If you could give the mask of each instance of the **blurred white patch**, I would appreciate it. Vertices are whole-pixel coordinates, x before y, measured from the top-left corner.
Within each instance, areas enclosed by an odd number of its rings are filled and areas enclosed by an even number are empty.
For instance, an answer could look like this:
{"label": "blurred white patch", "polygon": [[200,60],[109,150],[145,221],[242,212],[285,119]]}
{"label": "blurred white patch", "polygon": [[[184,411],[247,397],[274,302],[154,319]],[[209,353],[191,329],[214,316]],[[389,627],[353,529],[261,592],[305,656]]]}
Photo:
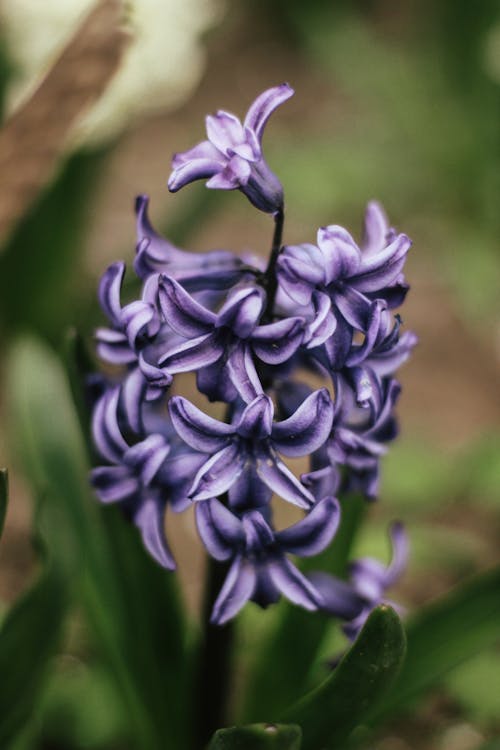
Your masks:
{"label": "blurred white patch", "polygon": [[[132,40],[125,54],[123,63],[104,94],[77,127],[73,143],[96,145],[111,139],[138,117],[177,106],[187,97],[200,78],[204,64],[204,53],[201,36],[221,18],[223,7],[222,0],[136,0],[126,3],[126,21],[132,33]],[[9,55],[14,72],[7,94],[7,106],[10,113],[27,99],[49,69],[81,22],[95,4],[95,0],[3,0],[0,12],[0,19]]]}

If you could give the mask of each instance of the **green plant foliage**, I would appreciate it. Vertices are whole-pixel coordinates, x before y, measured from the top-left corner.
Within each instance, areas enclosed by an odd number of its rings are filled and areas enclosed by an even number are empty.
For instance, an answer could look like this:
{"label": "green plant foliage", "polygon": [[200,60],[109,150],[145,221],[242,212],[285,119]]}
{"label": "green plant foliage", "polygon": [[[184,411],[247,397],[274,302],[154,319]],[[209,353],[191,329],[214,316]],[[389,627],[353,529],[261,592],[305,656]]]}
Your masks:
{"label": "green plant foliage", "polygon": [[300,750],[302,733],[300,727],[293,725],[271,724],[257,724],[243,727],[236,727],[218,730],[210,743],[209,750]]}
{"label": "green plant foliage", "polygon": [[433,686],[439,683],[450,670],[479,652],[500,641],[500,567],[475,577],[423,609],[408,622],[407,629],[408,647],[406,660],[397,681],[381,707],[378,720],[396,712]]}
{"label": "green plant foliage", "polygon": [[303,750],[343,750],[349,736],[354,729],[368,722],[371,716],[382,702],[387,691],[398,675],[405,657],[406,641],[404,630],[396,612],[383,604],[372,612],[356,641],[328,678],[320,685],[287,710],[281,718],[285,721],[299,724],[303,732]]}
{"label": "green plant foliage", "polygon": [[185,693],[187,678],[185,641],[186,631],[175,578],[155,564],[143,550],[137,531],[122,517],[118,509],[99,507],[88,488],[88,465],[82,438],[63,370],[56,356],[37,340],[25,338],[16,344],[9,359],[8,382],[11,419],[26,472],[36,490],[48,497],[44,525],[48,544],[84,605],[86,614],[105,662],[113,675],[116,689],[121,697],[132,735],[134,748],[152,750],[167,744],[172,750],[185,747],[186,713],[188,708]]}
{"label": "green plant foliage", "polygon": [[479,654],[451,672],[446,681],[446,688],[448,693],[467,710],[467,714],[481,726],[495,725],[498,721],[499,712],[500,680],[500,651],[489,649]]}
{"label": "green plant foliage", "polygon": [[31,718],[38,703],[47,673],[50,661],[58,646],[62,632],[67,603],[65,580],[57,566],[49,560],[37,583],[9,610],[0,631],[0,673],[2,677],[0,683],[0,747],[7,748],[19,732],[23,731]]}
{"label": "green plant foliage", "polygon": [[[326,614],[318,612],[313,614],[288,604],[282,607],[282,613],[272,633],[267,637],[265,645],[260,651],[249,679],[246,704],[243,711],[244,719],[250,721],[271,720],[303,694],[313,662],[332,623],[332,619]],[[345,576],[348,557],[358,528],[362,519],[366,504],[361,497],[349,496],[341,500],[342,512],[342,521],[331,547],[319,556],[303,561],[302,570],[322,569],[340,577]]]}
{"label": "green plant foliage", "polygon": [[3,531],[8,502],[8,474],[6,469],[0,469],[0,538]]}

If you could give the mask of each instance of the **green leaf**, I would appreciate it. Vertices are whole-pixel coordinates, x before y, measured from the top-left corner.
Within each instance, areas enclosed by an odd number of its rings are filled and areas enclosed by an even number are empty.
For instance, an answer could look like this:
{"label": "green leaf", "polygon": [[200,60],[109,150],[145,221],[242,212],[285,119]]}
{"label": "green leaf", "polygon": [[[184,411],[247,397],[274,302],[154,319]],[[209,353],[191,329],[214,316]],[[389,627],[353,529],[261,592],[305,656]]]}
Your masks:
{"label": "green leaf", "polygon": [[19,731],[23,730],[32,715],[45,679],[50,659],[55,652],[60,638],[67,604],[65,583],[56,565],[50,563],[36,584],[14,605],[5,618],[0,634],[0,747],[5,748]]}
{"label": "green leaf", "polygon": [[217,730],[209,746],[209,750],[300,750],[302,733],[300,727],[294,725],[272,724],[257,724],[253,725]]}
{"label": "green leaf", "polygon": [[[258,655],[248,682],[247,697],[243,712],[244,721],[271,720],[302,695],[312,666],[325,636],[333,622],[331,617],[321,612],[308,612],[287,603],[283,605],[282,614]],[[351,547],[365,510],[366,503],[361,497],[349,496],[341,500],[342,518],[339,530],[331,546],[322,554],[304,562],[302,570],[324,570],[340,577],[344,577]]]}
{"label": "green leaf", "polygon": [[6,333],[18,332],[27,328],[55,340],[60,336],[64,322],[74,316],[69,312],[75,309],[75,301],[82,298],[82,277],[79,267],[84,234],[88,225],[89,203],[95,195],[96,179],[107,152],[103,149],[95,151],[80,151],[69,156],[54,179],[16,227],[0,253],[0,315]]}
{"label": "green leaf", "polygon": [[287,710],[281,718],[285,722],[297,723],[303,728],[303,750],[317,750],[325,748],[333,750],[343,750],[346,741],[352,731],[367,722],[382,700],[384,695],[398,675],[405,656],[406,646],[405,634],[398,616],[389,606],[381,605],[372,612],[354,644],[331,674],[324,682]]}
{"label": "green leaf", "polygon": [[52,552],[71,581],[75,596],[81,598],[104,661],[113,674],[115,686],[121,697],[137,748],[148,750],[168,744],[169,748],[183,748],[187,706],[185,696],[187,678],[186,657],[186,629],[175,576],[156,565],[143,549],[138,531],[122,517],[119,509],[100,506],[90,492],[88,485],[88,465],[84,444],[64,373],[56,356],[38,341],[27,338],[18,342],[11,353],[8,364],[8,395],[13,429],[27,474],[38,492],[42,492],[48,501],[43,520],[45,534]]}
{"label": "green leaf", "polygon": [[407,624],[408,647],[406,660],[398,679],[377,716],[377,720],[398,710],[441,681],[451,669],[482,650],[500,641],[500,566],[485,573],[474,577],[464,585],[458,587],[421,610]]}
{"label": "green leaf", "polygon": [[8,473],[6,469],[0,469],[0,539],[2,534],[4,525],[8,502]]}

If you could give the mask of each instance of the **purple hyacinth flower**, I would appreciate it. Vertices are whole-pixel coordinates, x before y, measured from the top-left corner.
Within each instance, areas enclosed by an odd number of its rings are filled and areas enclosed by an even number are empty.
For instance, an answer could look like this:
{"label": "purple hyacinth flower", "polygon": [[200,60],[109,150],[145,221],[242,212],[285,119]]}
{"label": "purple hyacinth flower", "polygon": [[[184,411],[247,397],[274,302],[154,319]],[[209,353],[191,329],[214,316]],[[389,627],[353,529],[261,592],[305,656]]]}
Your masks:
{"label": "purple hyacinth flower", "polygon": [[248,403],[262,393],[262,387],[254,363],[254,356],[266,364],[275,365],[290,359],[301,344],[304,335],[302,318],[292,317],[265,325],[258,325],[265,308],[266,296],[262,288],[258,286],[235,288],[228,295],[218,313],[212,312],[195,300],[173,279],[162,276],[159,281],[158,293],[159,303],[167,324],[186,340],[163,354],[158,363],[171,374],[196,370],[199,390],[211,399],[232,402],[239,396]]}
{"label": "purple hyacinth flower", "polygon": [[200,501],[216,497],[228,491],[245,471],[253,471],[265,485],[288,501],[303,508],[310,508],[314,503],[314,498],[279,458],[278,453],[292,457],[307,455],[324,443],[330,432],[333,416],[333,407],[328,390],[322,389],[310,395],[287,420],[273,423],[273,403],[267,395],[260,395],[237,416],[233,424],[226,424],[206,415],[186,399],[175,396],[170,399],[169,406],[172,422],[180,437],[195,450],[207,453],[210,457],[199,470],[194,478],[189,494],[191,500]]}
{"label": "purple hyacinth flower", "polygon": [[326,451],[333,466],[339,464],[348,468],[343,487],[348,491],[359,491],[366,495],[368,499],[375,499],[379,491],[379,460],[387,451],[386,443],[391,441],[397,436],[397,424],[394,414],[394,407],[401,391],[400,385],[395,379],[373,380],[371,386],[377,395],[370,401],[368,409],[360,409],[357,405],[352,390],[346,386],[340,378],[336,383],[336,407],[331,436],[326,445]]}
{"label": "purple hyacinth flower", "polygon": [[172,375],[156,366],[160,354],[157,349],[160,329],[162,325],[154,300],[153,285],[146,285],[142,299],[122,307],[120,300],[122,284],[125,272],[125,263],[118,262],[111,265],[103,275],[99,288],[99,297],[101,306],[114,328],[99,327],[95,332],[96,348],[99,357],[110,364],[126,366],[129,371],[122,384],[122,397],[125,408],[125,416],[131,429],[138,433],[142,431],[142,405],[144,400],[152,401],[161,397],[172,381]]}
{"label": "purple hyacinth flower", "polygon": [[170,191],[175,192],[185,185],[199,179],[208,178],[207,187],[226,190],[238,189],[245,194],[254,206],[267,213],[274,213],[283,210],[283,191],[280,181],[269,168],[262,155],[262,138],[264,129],[268,119],[275,109],[293,95],[293,91],[288,84],[284,83],[262,93],[251,105],[243,123],[233,114],[219,109],[215,115],[206,116],[207,139],[186,152],[175,154],[172,161],[173,170],[168,181]]}
{"label": "purple hyacinth flower", "polygon": [[[354,330],[366,332],[369,326],[371,305],[374,299],[381,299],[391,308],[396,298],[395,288],[401,289],[401,274],[411,242],[405,234],[386,234],[383,242],[379,236],[379,245],[374,239],[364,248],[358,246],[350,234],[341,226],[332,225],[318,229],[317,245],[307,244],[285,247],[277,262],[278,279],[282,290],[299,305],[313,304],[317,309],[323,309],[325,302],[322,298],[326,297],[331,307],[329,318],[324,315],[323,326],[327,319],[333,331],[340,326],[339,336],[347,340]],[[374,205],[370,204],[367,212],[374,213]]]}
{"label": "purple hyacinth flower", "polygon": [[152,275],[165,274],[175,279],[191,292],[211,290],[226,289],[234,285],[248,272],[249,268],[242,260],[229,251],[215,250],[204,253],[188,252],[176,247],[156,232],[151,223],[148,214],[149,197],[145,195],[136,197],[136,210],[137,242],[134,269],[139,278],[146,279]]}
{"label": "purple hyacinth flower", "polygon": [[331,496],[320,501],[305,518],[289,528],[276,532],[260,511],[245,512],[240,518],[215,498],[196,505],[196,520],[199,533],[210,555],[217,560],[230,563],[229,570],[212,612],[211,623],[222,625],[237,614],[247,601],[251,600],[264,607],[277,601],[281,593],[292,602],[309,610],[314,610],[322,605],[321,598],[308,580],[286,557],[287,553],[305,556],[316,555],[328,546],[337,530],[340,517],[340,509],[337,501]]}
{"label": "purple hyacinth flower", "polygon": [[170,505],[175,512],[180,512],[190,505],[187,493],[193,476],[205,460],[205,456],[189,449],[179,439],[171,427],[172,439],[161,433],[150,433],[143,440],[131,445],[125,437],[120,424],[120,408],[121,394],[119,385],[105,391],[95,406],[92,421],[92,433],[96,448],[109,465],[94,468],[91,473],[91,482],[100,501],[104,503],[118,503],[139,529],[146,549],[159,564],[169,569],[176,567],[165,536],[164,524],[166,505]]}
{"label": "purple hyacinth flower", "polygon": [[342,629],[352,642],[357,636],[373,608],[381,604],[387,604],[401,612],[401,608],[386,598],[386,591],[397,583],[406,568],[408,559],[408,539],[402,523],[396,522],[391,525],[389,532],[392,548],[392,559],[387,567],[377,560],[370,558],[357,559],[350,566],[349,582],[344,581],[322,572],[313,572],[307,576],[321,594],[323,601],[322,609],[332,615],[345,621]]}

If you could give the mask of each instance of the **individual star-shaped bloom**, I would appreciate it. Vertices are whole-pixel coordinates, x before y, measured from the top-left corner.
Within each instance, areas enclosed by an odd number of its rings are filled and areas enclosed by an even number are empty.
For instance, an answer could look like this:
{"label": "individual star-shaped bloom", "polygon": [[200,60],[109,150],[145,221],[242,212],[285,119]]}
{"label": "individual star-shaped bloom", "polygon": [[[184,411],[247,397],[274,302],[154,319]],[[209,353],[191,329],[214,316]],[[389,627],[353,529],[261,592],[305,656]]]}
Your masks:
{"label": "individual star-shaped bloom", "polygon": [[367,409],[361,409],[357,406],[352,390],[346,387],[341,378],[336,381],[336,391],[335,412],[331,435],[325,447],[332,466],[342,465],[348,468],[344,482],[344,490],[362,492],[370,499],[377,498],[379,487],[379,460],[387,451],[386,443],[393,440],[397,434],[397,423],[394,413],[394,407],[401,390],[400,384],[394,379],[385,378],[380,383],[377,379],[371,383],[375,396],[370,401]]}
{"label": "individual star-shaped bloom", "polygon": [[352,335],[353,330],[367,332],[369,325],[372,299],[382,299],[388,306],[392,306],[395,296],[394,287],[401,284],[401,273],[411,242],[405,234],[389,235],[389,242],[379,247],[374,240],[364,249],[359,247],[347,230],[336,224],[318,229],[317,245],[307,243],[295,246],[286,246],[278,259],[277,266],[278,277],[281,288],[292,300],[301,305],[313,304],[321,310],[321,298],[325,295],[331,305],[330,324],[333,330],[341,326],[340,334],[343,339]]}
{"label": "individual star-shaped bloom", "polygon": [[225,190],[238,189],[244,193],[254,206],[268,213],[274,213],[283,209],[283,191],[280,181],[269,168],[262,155],[262,138],[264,129],[268,119],[275,109],[293,95],[293,91],[287,83],[265,90],[250,107],[243,123],[234,115],[221,109],[216,114],[207,116],[206,125],[208,140],[202,142],[186,152],[175,154],[172,161],[173,170],[168,181],[168,187],[173,192],[196,180],[209,178],[206,187]]}
{"label": "individual star-shaped bloom", "polygon": [[165,274],[175,279],[191,292],[226,289],[234,285],[247,273],[255,270],[243,263],[243,261],[232,253],[225,250],[215,250],[204,253],[190,252],[179,249],[155,231],[151,223],[148,214],[149,196],[141,195],[136,198],[136,212],[137,242],[134,269],[139,278],[146,279],[152,275]]}
{"label": "individual star-shaped bloom", "polygon": [[302,318],[293,317],[264,325],[258,325],[265,308],[266,298],[264,290],[258,286],[247,286],[231,290],[218,313],[212,312],[191,297],[175,280],[162,276],[159,281],[158,290],[159,304],[167,324],[177,333],[187,340],[163,354],[159,361],[162,368],[173,374],[196,370],[198,388],[212,400],[232,402],[239,396],[249,403],[263,391],[254,363],[254,356],[266,364],[275,365],[290,359],[301,344],[304,335]]}
{"label": "individual star-shaped bloom", "polygon": [[334,616],[344,620],[343,630],[350,640],[354,641],[373,608],[381,604],[387,604],[401,612],[401,608],[386,598],[386,591],[397,583],[407,566],[408,554],[408,539],[402,523],[396,522],[391,525],[389,532],[392,545],[392,558],[388,567],[373,558],[364,558],[354,561],[350,566],[350,573],[348,582],[336,578],[323,572],[313,572],[307,576],[320,593],[323,599],[322,609]]}
{"label": "individual star-shaped bloom", "polygon": [[351,334],[341,325],[337,330],[335,335],[325,342],[323,346],[315,349],[312,353],[318,361],[334,379],[343,378],[356,394],[356,400],[359,406],[368,406],[370,401],[376,399],[380,380],[385,377],[390,376],[407,360],[418,340],[413,332],[406,332],[400,337],[401,319],[397,315],[394,319],[383,300],[376,300],[371,303],[367,332],[362,343],[353,342]]}
{"label": "individual star-shaped bloom", "polygon": [[269,397],[262,394],[244,408],[240,414],[235,414],[234,424],[223,423],[205,414],[186,399],[179,396],[172,397],[168,404],[173,425],[181,438],[195,450],[211,455],[196,473],[188,496],[193,500],[200,501],[219,496],[229,490],[243,473],[251,469],[265,485],[288,501],[303,508],[310,508],[314,503],[314,498],[280,459],[278,453],[291,457],[307,455],[324,443],[330,432],[333,416],[333,407],[329,393],[325,388],[310,395],[288,419],[280,422],[273,422],[273,404]]}
{"label": "individual star-shaped bloom", "polygon": [[101,307],[113,325],[112,328],[99,327],[95,332],[96,350],[101,359],[113,365],[125,365],[128,369],[128,373],[122,384],[122,396],[125,406],[125,415],[129,425],[138,434],[142,427],[142,404],[144,399],[151,401],[161,397],[172,380],[172,375],[156,366],[159,356],[156,346],[165,344],[160,335],[162,324],[155,303],[156,285],[146,284],[142,298],[122,307],[120,300],[122,284],[125,272],[125,264],[120,261],[111,265],[103,275],[99,288],[99,296]]}
{"label": "individual star-shaped bloom", "polygon": [[174,569],[175,563],[165,536],[164,523],[167,502],[176,513],[184,510],[190,503],[187,494],[193,476],[205,459],[204,455],[186,449],[171,429],[173,439],[169,440],[164,434],[152,433],[142,440],[132,445],[125,439],[119,423],[120,399],[120,388],[116,386],[105,391],[95,406],[92,422],[92,432],[96,448],[109,465],[94,468],[91,473],[91,482],[100,501],[104,503],[119,503],[140,530],[145,547],[155,560],[165,568]]}
{"label": "individual star-shaped bloom", "polygon": [[322,601],[315,588],[308,580],[286,557],[287,552],[303,557],[316,555],[327,547],[336,533],[339,524],[340,510],[337,500],[331,496],[319,502],[306,517],[294,525],[281,531],[273,531],[266,515],[258,511],[250,511],[239,517],[215,498],[196,505],[196,520],[199,533],[210,555],[217,560],[230,563],[229,571],[212,611],[211,623],[222,625],[237,614],[247,601],[251,600],[264,607],[277,601],[281,593],[292,602],[310,611],[322,606]]}

